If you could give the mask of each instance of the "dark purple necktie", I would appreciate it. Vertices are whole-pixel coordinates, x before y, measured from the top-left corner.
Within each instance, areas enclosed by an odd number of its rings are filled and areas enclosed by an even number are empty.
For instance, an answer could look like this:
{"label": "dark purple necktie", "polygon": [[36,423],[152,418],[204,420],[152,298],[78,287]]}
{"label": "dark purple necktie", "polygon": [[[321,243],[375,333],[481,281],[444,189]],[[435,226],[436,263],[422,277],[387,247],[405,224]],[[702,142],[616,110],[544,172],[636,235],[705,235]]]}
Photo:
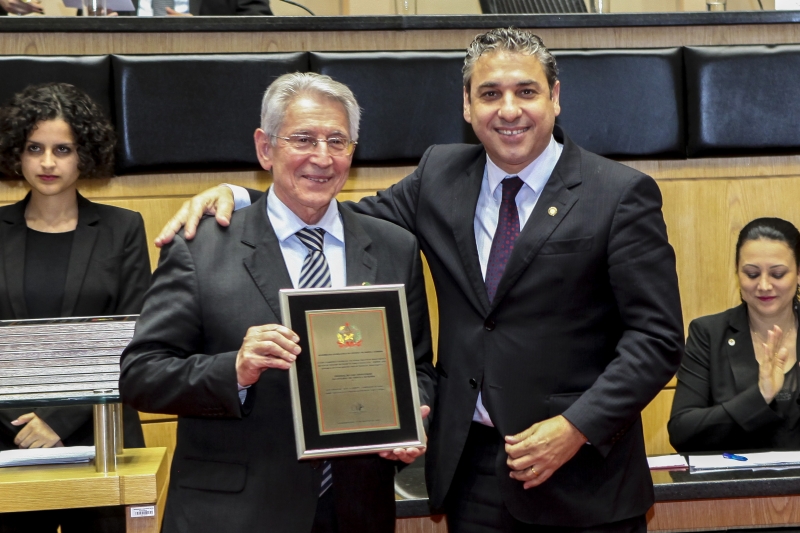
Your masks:
{"label": "dark purple necktie", "polygon": [[516,239],[520,232],[519,217],[515,199],[523,184],[522,180],[518,176],[503,179],[502,186],[502,199],[499,211],[497,228],[493,238],[486,270],[485,283],[490,303],[494,299],[499,283],[511,254]]}

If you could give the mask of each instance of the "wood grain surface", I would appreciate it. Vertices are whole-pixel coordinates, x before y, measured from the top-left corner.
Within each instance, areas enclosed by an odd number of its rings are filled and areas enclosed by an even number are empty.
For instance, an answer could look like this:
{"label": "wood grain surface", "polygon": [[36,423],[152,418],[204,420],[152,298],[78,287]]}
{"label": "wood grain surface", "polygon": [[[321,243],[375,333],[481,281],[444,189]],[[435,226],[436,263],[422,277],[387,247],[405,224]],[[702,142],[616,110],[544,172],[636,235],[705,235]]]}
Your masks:
{"label": "wood grain surface", "polygon": [[165,486],[167,472],[165,448],[146,448],[142,449],[126,449],[123,455],[118,457],[117,472],[112,474],[97,473],[93,462],[69,465],[49,465],[0,468],[0,512],[7,512],[121,505],[136,503],[154,503]]}
{"label": "wood grain surface", "polygon": [[[487,30],[477,29],[450,29],[365,31],[208,32],[136,33],[69,33],[65,32],[29,33],[4,33],[0,43],[0,55],[74,55],[211,53],[251,53],[301,51],[417,50],[463,50],[476,35]],[[541,36],[548,47],[555,49],[649,48],[727,44],[784,44],[800,42],[800,24],[751,24],[747,25],[704,26],[609,27],[603,28],[529,28]]]}
{"label": "wood grain surface", "polygon": [[665,502],[657,503],[648,513],[648,531],[656,532],[722,530],[729,528],[740,528],[777,526],[784,527],[800,525],[800,495],[771,497]]}

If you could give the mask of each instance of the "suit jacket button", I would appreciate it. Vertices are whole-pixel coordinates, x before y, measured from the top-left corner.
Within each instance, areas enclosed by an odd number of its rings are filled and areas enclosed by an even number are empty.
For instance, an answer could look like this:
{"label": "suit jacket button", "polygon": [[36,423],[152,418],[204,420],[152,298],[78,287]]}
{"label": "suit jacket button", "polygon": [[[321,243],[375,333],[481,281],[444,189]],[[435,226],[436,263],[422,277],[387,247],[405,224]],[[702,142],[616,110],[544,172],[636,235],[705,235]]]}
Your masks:
{"label": "suit jacket button", "polygon": [[474,389],[477,388],[477,382],[474,378],[470,378],[469,381],[470,386]]}
{"label": "suit jacket button", "polygon": [[486,320],[484,325],[486,330],[489,331],[493,331],[495,328],[496,324],[494,320],[490,318]]}

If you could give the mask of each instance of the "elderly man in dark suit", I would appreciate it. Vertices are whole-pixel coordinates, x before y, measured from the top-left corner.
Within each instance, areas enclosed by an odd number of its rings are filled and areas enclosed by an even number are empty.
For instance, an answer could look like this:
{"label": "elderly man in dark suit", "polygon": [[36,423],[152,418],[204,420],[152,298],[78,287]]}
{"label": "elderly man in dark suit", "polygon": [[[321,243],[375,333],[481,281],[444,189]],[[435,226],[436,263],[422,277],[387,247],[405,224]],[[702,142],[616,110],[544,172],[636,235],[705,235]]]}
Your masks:
{"label": "elderly man in dark suit", "polygon": [[[538,37],[522,30],[499,29],[477,36],[467,51],[464,68],[464,115],[482,144],[431,146],[414,173],[388,189],[355,205],[354,210],[390,221],[416,234],[429,263],[437,290],[440,324],[437,395],[433,407],[426,467],[431,505],[446,510],[450,532],[489,532],[646,531],[645,514],[655,499],[646,459],[640,413],[677,370],[683,351],[683,328],[673,248],[668,243],[658,186],[649,176],[580,149],[556,125],[560,91],[555,60]],[[183,208],[159,238],[162,243],[193,212],[186,232],[189,237],[205,206],[211,206],[224,225],[233,201],[227,186],[207,191]]]}
{"label": "elderly man in dark suit", "polygon": [[[432,400],[434,376],[424,283],[418,244],[411,234],[395,225],[351,212],[333,199],[347,178],[358,132],[359,107],[349,89],[326,76],[297,73],[279,77],[264,95],[261,127],[254,135],[260,165],[273,173],[273,185],[261,199],[235,215],[227,229],[210,222],[201,225],[194,241],[179,236],[164,249],[132,341],[123,356],[120,386],[125,401],[143,411],[179,414],[177,439],[164,522],[164,532],[240,532],[263,531],[287,533],[394,532],[394,462],[375,455],[336,459],[326,462],[297,461],[287,369],[301,354],[296,334],[280,324],[279,292],[280,288],[405,283],[422,405]],[[382,456],[412,461],[422,449],[401,447]]]}

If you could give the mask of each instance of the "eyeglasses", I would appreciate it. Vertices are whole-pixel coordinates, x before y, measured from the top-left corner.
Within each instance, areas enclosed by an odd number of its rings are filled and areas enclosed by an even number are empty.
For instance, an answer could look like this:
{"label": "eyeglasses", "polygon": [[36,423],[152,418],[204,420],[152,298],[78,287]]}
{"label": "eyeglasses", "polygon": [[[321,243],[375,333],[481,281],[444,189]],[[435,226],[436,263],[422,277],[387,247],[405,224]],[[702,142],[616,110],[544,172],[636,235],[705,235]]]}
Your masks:
{"label": "eyeglasses", "polygon": [[290,148],[298,153],[312,153],[320,142],[326,143],[328,152],[333,155],[351,155],[358,143],[343,137],[331,137],[324,139],[316,139],[308,135],[300,134],[295,134],[285,137],[271,134],[272,137],[286,141]]}

